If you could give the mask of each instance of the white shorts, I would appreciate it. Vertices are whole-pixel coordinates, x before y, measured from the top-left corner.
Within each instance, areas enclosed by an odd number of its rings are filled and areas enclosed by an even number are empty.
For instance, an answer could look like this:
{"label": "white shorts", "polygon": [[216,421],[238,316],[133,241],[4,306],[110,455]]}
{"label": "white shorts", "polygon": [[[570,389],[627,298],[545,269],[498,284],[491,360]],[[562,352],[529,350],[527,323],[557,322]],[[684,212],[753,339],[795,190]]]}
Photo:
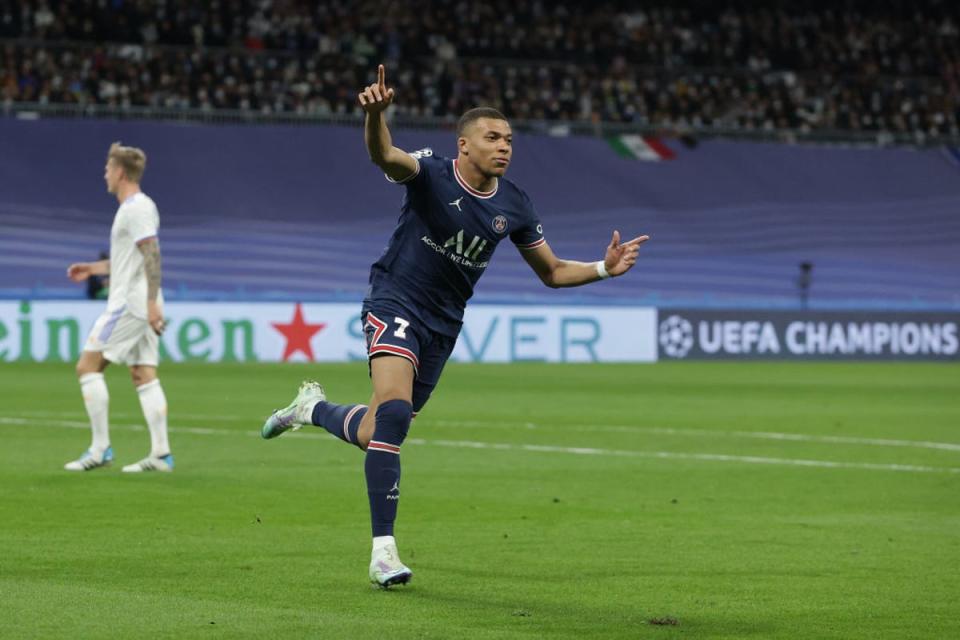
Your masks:
{"label": "white shorts", "polygon": [[147,319],[135,317],[122,308],[103,313],[96,321],[82,350],[101,352],[104,358],[110,362],[131,366],[134,365],[157,366],[159,359],[159,338],[149,325]]}

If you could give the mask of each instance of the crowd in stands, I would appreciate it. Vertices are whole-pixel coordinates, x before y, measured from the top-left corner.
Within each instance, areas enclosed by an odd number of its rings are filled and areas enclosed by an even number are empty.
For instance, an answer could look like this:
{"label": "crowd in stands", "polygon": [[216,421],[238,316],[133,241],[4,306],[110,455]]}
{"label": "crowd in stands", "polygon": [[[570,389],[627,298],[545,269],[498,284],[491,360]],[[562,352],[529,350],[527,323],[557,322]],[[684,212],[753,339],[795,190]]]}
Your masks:
{"label": "crowd in stands", "polygon": [[404,115],[452,117],[477,104],[495,106],[516,119],[601,121],[670,127],[871,131],[960,137],[960,1],[847,0],[757,3],[729,0],[555,2],[532,0],[411,0],[399,3],[382,0],[216,0],[200,3],[190,0],[0,0],[0,103],[70,103],[316,114],[348,114],[357,111],[356,94],[382,60],[398,93],[397,112]]}

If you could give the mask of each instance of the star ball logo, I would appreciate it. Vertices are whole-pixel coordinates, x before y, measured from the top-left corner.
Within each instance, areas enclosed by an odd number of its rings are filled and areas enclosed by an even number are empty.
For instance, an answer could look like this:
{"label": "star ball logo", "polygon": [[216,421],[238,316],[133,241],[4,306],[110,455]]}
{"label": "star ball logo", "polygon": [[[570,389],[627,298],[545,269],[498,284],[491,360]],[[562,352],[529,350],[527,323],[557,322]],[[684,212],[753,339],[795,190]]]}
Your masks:
{"label": "star ball logo", "polygon": [[678,315],[672,315],[660,323],[659,330],[659,341],[663,354],[673,358],[683,358],[688,354],[694,343],[693,328],[690,322]]}
{"label": "star ball logo", "polygon": [[311,343],[312,336],[327,327],[326,323],[311,324],[305,321],[301,303],[296,303],[292,320],[288,323],[270,322],[272,326],[285,337],[286,345],[282,357],[282,361],[286,362],[297,352],[302,352],[309,362],[314,362],[314,355]]}

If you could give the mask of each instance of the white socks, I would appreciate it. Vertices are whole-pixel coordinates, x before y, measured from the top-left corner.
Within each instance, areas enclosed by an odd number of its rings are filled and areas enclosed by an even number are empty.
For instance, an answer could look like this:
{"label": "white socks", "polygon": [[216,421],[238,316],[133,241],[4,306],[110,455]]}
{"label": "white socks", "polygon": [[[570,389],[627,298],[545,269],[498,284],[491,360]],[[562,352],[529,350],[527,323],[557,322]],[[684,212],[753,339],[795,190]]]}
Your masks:
{"label": "white socks", "polygon": [[164,456],[170,453],[170,448],[168,440],[167,419],[167,402],[158,378],[149,382],[136,388],[137,389],[143,413],[148,426],[151,438],[151,457],[157,457]]}
{"label": "white socks", "polygon": [[[89,373],[81,376],[79,380],[85,406],[92,427],[92,443],[90,447],[92,453],[100,457],[110,444],[108,416],[109,402],[109,393],[102,373]],[[159,457],[170,453],[167,431],[167,402],[158,378],[136,388],[151,437],[151,457]]]}
{"label": "white socks", "polygon": [[90,373],[80,376],[79,381],[86,410],[90,419],[92,431],[92,437],[91,452],[98,456],[102,456],[103,452],[110,446],[108,419],[109,393],[102,373]]}

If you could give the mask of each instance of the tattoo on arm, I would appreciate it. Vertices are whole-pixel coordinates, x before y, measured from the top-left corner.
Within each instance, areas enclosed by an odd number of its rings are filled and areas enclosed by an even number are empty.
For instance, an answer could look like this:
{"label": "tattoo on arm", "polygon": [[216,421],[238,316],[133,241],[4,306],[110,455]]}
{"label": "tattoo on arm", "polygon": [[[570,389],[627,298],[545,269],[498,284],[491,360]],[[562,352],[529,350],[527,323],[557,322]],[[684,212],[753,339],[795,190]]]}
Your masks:
{"label": "tattoo on arm", "polygon": [[138,247],[144,259],[144,268],[147,281],[147,298],[151,301],[156,300],[159,292],[161,281],[161,260],[159,246],[155,239],[141,244]]}

